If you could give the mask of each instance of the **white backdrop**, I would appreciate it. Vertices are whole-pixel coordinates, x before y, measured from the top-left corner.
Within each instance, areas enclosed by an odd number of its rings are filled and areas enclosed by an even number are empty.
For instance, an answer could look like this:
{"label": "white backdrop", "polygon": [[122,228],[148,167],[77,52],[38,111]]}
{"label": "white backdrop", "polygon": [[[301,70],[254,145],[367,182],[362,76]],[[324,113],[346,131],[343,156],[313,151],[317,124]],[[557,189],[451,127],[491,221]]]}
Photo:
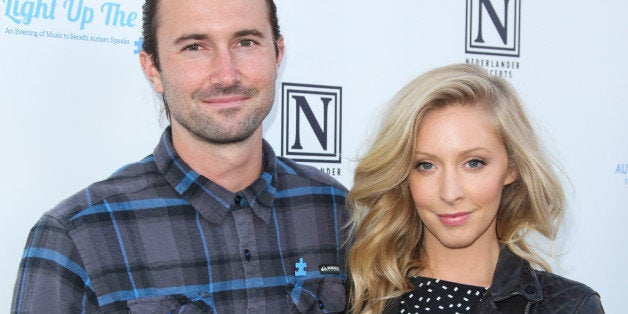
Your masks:
{"label": "white backdrop", "polygon": [[[475,62],[508,78],[518,89],[538,125],[545,143],[564,169],[569,205],[567,225],[557,247],[564,251],[555,272],[587,284],[600,292],[607,313],[623,313],[623,286],[628,280],[624,264],[628,258],[623,240],[628,238],[628,95],[625,91],[628,85],[628,3],[619,0],[598,2],[577,0],[537,1],[524,2],[492,0],[483,8],[483,35],[486,42],[499,44],[499,29],[503,25],[508,45],[513,44],[519,56],[500,56],[468,53],[465,49],[467,11],[471,8],[471,40],[477,39],[478,1],[374,0],[324,0],[308,1],[278,0],[279,16],[287,50],[277,86],[277,97],[273,111],[265,123],[265,136],[279,153],[282,149],[282,131],[287,154],[294,141],[294,121],[283,107],[291,105],[289,87],[295,84],[316,85],[310,89],[335,93],[331,114],[336,120],[325,134],[332,145],[322,152],[312,126],[323,121],[316,98],[307,98],[316,120],[301,123],[301,141],[313,153],[329,153],[342,162],[310,162],[350,186],[356,157],[364,151],[385,104],[402,85],[429,68],[452,63]],[[1,0],[0,5],[0,108],[5,117],[0,125],[0,207],[4,215],[0,222],[0,308],[9,308],[18,265],[28,231],[40,216],[58,202],[94,181],[101,180],[126,163],[137,161],[152,152],[164,125],[159,122],[159,103],[141,72],[135,51],[140,34],[142,1],[134,0],[121,4],[104,0]],[[487,10],[493,9],[501,20],[491,20]],[[515,14],[515,6],[520,6],[520,15]]]}

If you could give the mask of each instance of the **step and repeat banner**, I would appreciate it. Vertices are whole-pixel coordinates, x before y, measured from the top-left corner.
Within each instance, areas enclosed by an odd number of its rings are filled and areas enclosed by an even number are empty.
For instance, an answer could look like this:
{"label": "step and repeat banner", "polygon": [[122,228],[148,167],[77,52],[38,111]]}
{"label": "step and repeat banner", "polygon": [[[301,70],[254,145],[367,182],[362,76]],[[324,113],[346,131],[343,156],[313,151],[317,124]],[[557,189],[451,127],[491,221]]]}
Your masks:
{"label": "step and repeat banner", "polygon": [[[554,271],[587,284],[600,292],[606,310],[611,313],[623,312],[622,289],[628,278],[624,265],[628,257],[622,241],[628,238],[628,69],[628,3],[619,0],[598,2],[584,1],[459,0],[455,1],[399,0],[383,1],[361,0],[276,1],[287,53],[280,69],[274,108],[264,123],[264,135],[279,154],[316,167],[350,187],[357,158],[367,149],[388,101],[407,82],[430,68],[453,63],[474,63],[510,81],[519,91],[548,149],[562,166],[569,203],[566,225],[555,249],[561,254]],[[141,46],[141,1],[71,0],[0,0],[0,103],[3,120],[0,126],[0,208],[4,217],[0,222],[0,308],[8,308],[22,251],[28,232],[40,216],[63,199],[95,181],[105,178],[122,166],[151,154],[167,121],[161,116],[159,100],[141,71],[137,55]]]}

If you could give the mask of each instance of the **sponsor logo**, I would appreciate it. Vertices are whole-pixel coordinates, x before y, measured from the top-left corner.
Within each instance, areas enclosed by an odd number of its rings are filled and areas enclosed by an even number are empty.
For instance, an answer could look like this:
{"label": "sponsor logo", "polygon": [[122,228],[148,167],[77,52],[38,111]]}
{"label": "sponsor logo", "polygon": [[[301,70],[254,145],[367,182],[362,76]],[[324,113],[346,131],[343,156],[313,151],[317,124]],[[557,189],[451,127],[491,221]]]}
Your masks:
{"label": "sponsor logo", "polygon": [[342,88],[337,86],[329,86],[289,83],[283,82],[282,87],[282,130],[281,155],[300,162],[335,163],[341,163],[342,93]]}
{"label": "sponsor logo", "polygon": [[513,78],[513,72],[520,68],[520,61],[502,60],[498,60],[486,58],[466,58],[465,62],[468,64],[474,64],[479,66],[487,70],[492,75],[498,76],[506,78]]}
{"label": "sponsor logo", "polygon": [[520,26],[521,4],[521,0],[467,0],[466,15],[466,26],[465,49],[466,53],[476,54],[519,57],[520,53]]}
{"label": "sponsor logo", "polygon": [[67,40],[129,47],[138,53],[138,42],[124,36],[124,32],[133,31],[141,22],[141,17],[135,8],[129,8],[121,2],[88,0],[2,0],[0,4],[5,6],[1,11],[3,20],[8,22],[10,26],[6,27],[3,33],[9,35],[42,39]]}
{"label": "sponsor logo", "polygon": [[465,52],[477,56],[467,56],[465,62],[469,64],[475,64],[484,68],[492,75],[508,78],[512,78],[514,73],[521,67],[518,57],[520,56],[521,0],[466,0]]}
{"label": "sponsor logo", "polygon": [[335,265],[320,265],[319,270],[321,274],[340,274],[340,267]]}
{"label": "sponsor logo", "polygon": [[624,164],[622,164],[618,163],[615,168],[615,174],[619,176],[623,176],[625,185],[628,185],[628,163]]}
{"label": "sponsor logo", "polygon": [[142,50],[143,42],[143,37],[139,37],[137,41],[134,42],[134,51],[133,49],[134,54],[140,54],[138,53]]}

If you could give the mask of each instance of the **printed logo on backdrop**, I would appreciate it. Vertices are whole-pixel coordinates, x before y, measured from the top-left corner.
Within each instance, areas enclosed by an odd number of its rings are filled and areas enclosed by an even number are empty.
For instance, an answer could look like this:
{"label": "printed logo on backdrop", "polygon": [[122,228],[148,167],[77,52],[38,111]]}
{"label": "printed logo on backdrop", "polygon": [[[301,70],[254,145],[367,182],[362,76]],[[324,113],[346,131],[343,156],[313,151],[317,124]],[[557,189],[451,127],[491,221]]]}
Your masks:
{"label": "printed logo on backdrop", "polygon": [[615,171],[615,175],[622,177],[623,177],[624,183],[624,184],[628,185],[628,163],[622,164],[618,163],[616,166]]}
{"label": "printed logo on backdrop", "polygon": [[133,40],[125,37],[123,33],[127,30],[131,30],[141,25],[141,16],[137,13],[137,6],[130,7],[123,2],[90,0],[1,0],[4,5],[3,14],[3,22],[9,22],[4,31],[5,35],[28,37],[36,39],[48,39],[72,41],[76,41],[94,44],[105,44],[123,47],[132,48],[134,53],[138,54],[142,43],[141,39]]}
{"label": "printed logo on backdrop", "polygon": [[476,64],[486,69],[493,75],[509,78],[513,78],[513,72],[519,69],[520,63],[516,58],[520,57],[521,41],[521,0],[466,0],[465,50],[465,54],[477,55],[477,57],[466,57],[466,63]]}
{"label": "printed logo on backdrop", "polygon": [[[282,128],[281,155],[300,162],[325,163],[341,163],[342,107],[342,88],[338,86],[330,86],[290,83],[283,82],[282,87]],[[320,169],[333,175],[340,175],[340,168],[322,168]]]}

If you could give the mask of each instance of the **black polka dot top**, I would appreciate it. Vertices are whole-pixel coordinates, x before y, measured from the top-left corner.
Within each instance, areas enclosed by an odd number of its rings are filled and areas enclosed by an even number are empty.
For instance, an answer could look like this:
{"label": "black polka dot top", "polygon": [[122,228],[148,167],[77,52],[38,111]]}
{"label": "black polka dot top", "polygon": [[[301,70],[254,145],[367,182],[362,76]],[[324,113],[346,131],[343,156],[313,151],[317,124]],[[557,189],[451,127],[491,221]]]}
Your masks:
{"label": "black polka dot top", "polygon": [[487,290],[487,288],[456,283],[437,279],[416,276],[409,279],[416,288],[412,291],[402,296],[400,302],[400,313],[404,314],[425,313],[471,313],[482,297]]}

